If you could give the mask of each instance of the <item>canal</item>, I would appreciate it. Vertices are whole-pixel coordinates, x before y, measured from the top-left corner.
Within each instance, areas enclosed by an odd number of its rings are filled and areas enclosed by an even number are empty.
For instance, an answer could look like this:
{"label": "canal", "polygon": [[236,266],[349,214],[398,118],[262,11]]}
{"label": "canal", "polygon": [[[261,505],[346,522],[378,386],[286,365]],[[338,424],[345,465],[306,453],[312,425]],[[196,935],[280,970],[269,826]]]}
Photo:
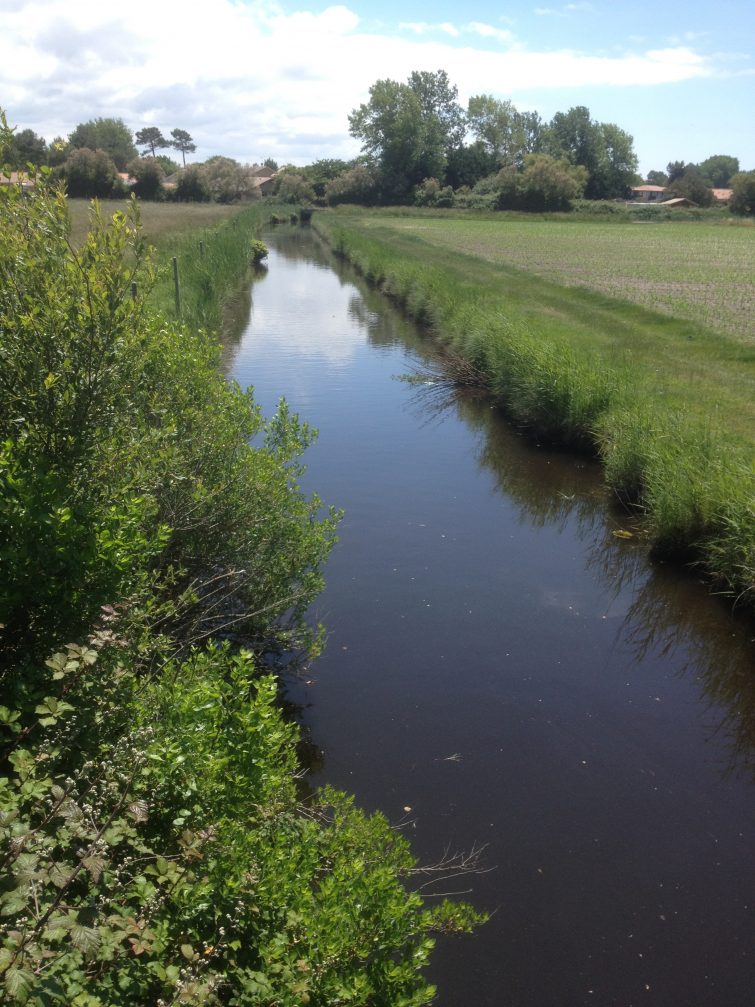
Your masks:
{"label": "canal", "polygon": [[269,267],[253,284],[247,322],[226,343],[226,369],[271,415],[280,395],[321,433],[307,455],[306,488],[346,511],[313,618],[329,630],[326,652],[288,692],[318,753],[310,782],[334,784],[401,825],[421,861],[431,865],[456,852],[479,850],[482,871],[431,884],[426,893],[458,892],[492,916],[472,937],[440,940],[431,971],[441,1007],[576,1007],[580,1005],[744,1007],[755,1002],[755,805],[753,793],[755,702],[753,625],[738,621],[691,576],[647,561],[641,538],[612,501],[591,461],[528,441],[478,395],[451,395],[442,382],[407,383],[396,376],[433,369],[433,349],[422,334],[329,254],[309,230],[285,226],[268,235]]}

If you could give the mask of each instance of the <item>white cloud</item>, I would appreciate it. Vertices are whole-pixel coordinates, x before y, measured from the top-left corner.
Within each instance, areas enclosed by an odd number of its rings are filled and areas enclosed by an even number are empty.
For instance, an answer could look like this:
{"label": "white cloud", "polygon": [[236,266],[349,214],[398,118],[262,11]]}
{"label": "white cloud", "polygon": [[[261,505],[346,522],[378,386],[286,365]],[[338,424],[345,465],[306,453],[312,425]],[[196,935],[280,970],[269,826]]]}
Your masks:
{"label": "white cloud", "polygon": [[459,30],[449,22],[445,22],[436,24],[425,22],[401,22],[398,26],[399,30],[409,31],[418,35],[422,35],[437,32],[443,33],[453,37],[458,37],[460,34]]}
{"label": "white cloud", "polygon": [[[528,49],[507,30],[477,21],[462,25],[408,22],[401,27],[413,37],[367,31],[349,8],[338,4],[318,13],[303,10],[287,15],[272,0],[206,0],[194,15],[183,0],[131,0],[125,8],[90,0],[4,0],[0,21],[0,95],[12,122],[48,137],[68,133],[78,123],[97,116],[121,116],[134,130],[153,123],[166,131],[176,127],[188,129],[198,146],[198,159],[220,152],[248,162],[269,156],[301,163],[325,156],[351,157],[359,147],[347,134],[349,112],[367,98],[370,85],[380,78],[406,79],[413,70],[444,70],[459,88],[462,104],[474,93],[491,93],[515,97],[520,93],[562,87],[647,86],[710,76],[718,66],[686,44],[637,53],[596,56],[573,50],[539,51]],[[506,51],[490,45],[491,40],[502,43]]]}
{"label": "white cloud", "polygon": [[497,28],[488,24],[479,22],[471,22],[465,26],[465,30],[485,38],[493,38],[503,43],[510,43],[515,40],[512,32],[508,30]]}

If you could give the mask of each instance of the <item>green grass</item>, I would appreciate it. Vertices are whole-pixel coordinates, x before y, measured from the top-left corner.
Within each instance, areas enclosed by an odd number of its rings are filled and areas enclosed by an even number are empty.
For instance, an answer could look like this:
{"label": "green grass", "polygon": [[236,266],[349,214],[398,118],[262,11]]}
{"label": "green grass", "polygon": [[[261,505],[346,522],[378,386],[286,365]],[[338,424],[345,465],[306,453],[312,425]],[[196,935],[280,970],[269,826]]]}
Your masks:
{"label": "green grass", "polygon": [[[744,277],[755,237],[753,230],[692,224],[648,226],[497,219],[351,213],[320,214],[315,225],[371,280],[484,372],[495,397],[519,423],[552,440],[593,450],[604,460],[607,482],[627,506],[641,509],[649,542],[655,553],[694,558],[719,587],[752,604],[755,597],[755,344],[744,333],[712,328],[673,314],[669,303],[663,313],[598,290],[610,278],[636,276],[643,261],[647,272],[683,278],[680,253],[687,233],[698,257],[706,250],[709,269]],[[569,242],[580,253],[582,284],[570,286],[544,278],[542,262],[525,270],[519,247],[548,249],[550,234],[557,249]],[[715,284],[707,285],[711,300],[719,296]],[[519,237],[532,227],[529,243]],[[517,267],[505,260],[519,256]],[[745,302],[752,292],[740,291]]]}
{"label": "green grass", "polygon": [[[276,208],[258,203],[229,206],[216,204],[139,202],[139,211],[143,237],[154,248],[155,282],[149,296],[151,304],[172,318],[176,317],[175,288],[172,260],[175,255],[178,265],[182,321],[191,327],[219,331],[223,324],[224,309],[250,269],[253,253],[252,245],[262,225]],[[73,246],[81,246],[88,229],[91,212],[91,200],[68,200]],[[102,201],[99,207],[105,220],[118,211],[125,212],[130,208],[127,201]]]}
{"label": "green grass", "polygon": [[[493,219],[446,218],[432,215],[395,218],[392,227],[450,251],[466,253],[500,266],[512,266],[561,285],[583,287],[679,318],[684,318],[753,343],[755,338],[755,228],[733,224],[696,222],[621,223],[579,219],[546,220],[499,214]],[[385,216],[374,220],[384,227]]]}
{"label": "green grass", "polygon": [[[241,212],[244,207],[237,205],[225,205],[213,203],[161,203],[144,201],[139,203],[144,236],[152,244],[157,245],[167,238],[193,230],[211,228]],[[91,200],[68,198],[68,202],[72,241],[77,248],[88,231]],[[101,205],[103,216],[110,216],[118,211],[126,212],[129,203],[124,200],[102,200]]]}

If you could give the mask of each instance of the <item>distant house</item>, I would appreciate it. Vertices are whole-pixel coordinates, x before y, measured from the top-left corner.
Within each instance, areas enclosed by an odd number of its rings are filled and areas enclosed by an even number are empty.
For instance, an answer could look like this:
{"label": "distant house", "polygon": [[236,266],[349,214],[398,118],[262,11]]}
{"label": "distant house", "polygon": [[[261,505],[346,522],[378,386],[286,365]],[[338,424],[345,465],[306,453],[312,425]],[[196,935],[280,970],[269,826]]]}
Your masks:
{"label": "distant house", "polygon": [[666,191],[666,187],[650,184],[645,184],[631,188],[631,199],[635,201],[648,202],[660,202]]}
{"label": "distant house", "polygon": [[273,191],[274,187],[276,172],[265,166],[260,167],[255,167],[251,168],[252,182],[254,189],[264,196],[270,195]]}
{"label": "distant house", "polygon": [[690,207],[694,208],[698,207],[698,204],[691,200],[685,197],[676,197],[661,202],[660,205],[666,208],[679,208]]}
{"label": "distant house", "polygon": [[733,194],[733,189],[727,188],[713,188],[711,191],[716,202],[720,204],[728,204]]}
{"label": "distant house", "polygon": [[0,171],[0,185],[20,185],[23,191],[27,191],[33,188],[35,183],[33,179],[29,177],[28,173],[20,171],[11,171],[8,175]]}
{"label": "distant house", "polygon": [[124,185],[128,186],[129,188],[134,186],[137,180],[127,172],[118,172],[118,177]]}

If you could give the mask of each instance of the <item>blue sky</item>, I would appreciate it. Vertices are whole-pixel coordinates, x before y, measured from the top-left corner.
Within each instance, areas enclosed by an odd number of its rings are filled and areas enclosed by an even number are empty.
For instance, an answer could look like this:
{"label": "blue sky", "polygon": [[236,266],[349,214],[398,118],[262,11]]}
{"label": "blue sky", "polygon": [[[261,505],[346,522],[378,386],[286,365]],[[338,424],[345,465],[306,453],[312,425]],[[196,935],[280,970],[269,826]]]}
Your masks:
{"label": "blue sky", "polygon": [[219,152],[251,163],[270,155],[282,162],[307,163],[320,157],[352,157],[360,147],[348,134],[348,113],[367,98],[370,84],[382,77],[404,80],[412,70],[447,70],[463,105],[472,94],[490,93],[549,119],[555,112],[585,104],[597,120],[615,122],[633,136],[642,172],[664,167],[669,160],[699,161],[718,152],[738,156],[743,169],[755,169],[755,132],[752,113],[755,95],[755,20],[744,0],[721,0],[716,4],[670,0],[651,6],[588,0],[560,3],[538,0],[525,4],[469,3],[355,0],[341,4],[287,0],[205,0],[194,8],[182,0],[134,0],[118,6],[95,0],[2,0],[0,7],[0,105],[20,128],[28,127],[50,139],[95,116],[121,116],[134,130],[147,125],[187,129],[198,143],[197,160]]}

